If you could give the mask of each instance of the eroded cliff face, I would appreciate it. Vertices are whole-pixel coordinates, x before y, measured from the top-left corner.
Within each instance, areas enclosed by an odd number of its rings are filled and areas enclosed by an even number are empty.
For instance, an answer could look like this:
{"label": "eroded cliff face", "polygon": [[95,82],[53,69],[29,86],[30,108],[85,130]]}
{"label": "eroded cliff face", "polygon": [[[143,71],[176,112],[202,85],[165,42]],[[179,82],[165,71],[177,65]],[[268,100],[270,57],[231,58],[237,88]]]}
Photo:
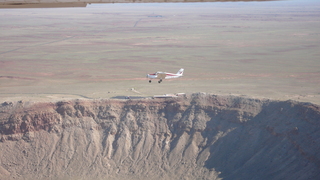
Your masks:
{"label": "eroded cliff face", "polygon": [[0,179],[320,179],[320,108],[312,104],[289,101],[283,102],[245,98],[241,97],[208,95],[199,93],[186,98],[155,100],[150,99],[140,100],[95,100],[87,101],[77,100],[65,102],[28,104],[23,102],[12,103],[8,102],[2,103],[0,110]]}

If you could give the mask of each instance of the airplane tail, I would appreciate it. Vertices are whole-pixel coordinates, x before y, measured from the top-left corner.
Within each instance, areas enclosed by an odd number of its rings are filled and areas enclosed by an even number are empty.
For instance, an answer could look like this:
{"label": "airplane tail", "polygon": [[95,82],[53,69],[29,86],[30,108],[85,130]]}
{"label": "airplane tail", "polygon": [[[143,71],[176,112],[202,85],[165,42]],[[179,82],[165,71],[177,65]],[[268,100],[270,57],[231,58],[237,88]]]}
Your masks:
{"label": "airplane tail", "polygon": [[182,76],[184,71],[184,69],[182,67],[177,73],[178,75]]}

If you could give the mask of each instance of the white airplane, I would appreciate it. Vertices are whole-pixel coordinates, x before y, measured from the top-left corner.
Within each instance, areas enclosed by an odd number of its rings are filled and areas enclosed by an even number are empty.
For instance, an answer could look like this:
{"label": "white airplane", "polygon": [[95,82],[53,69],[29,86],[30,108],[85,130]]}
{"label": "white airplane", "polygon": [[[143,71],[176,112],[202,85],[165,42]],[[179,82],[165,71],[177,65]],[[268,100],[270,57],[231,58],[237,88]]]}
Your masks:
{"label": "white airplane", "polygon": [[149,83],[151,83],[151,79],[155,79],[159,79],[158,83],[161,83],[163,79],[166,79],[179,78],[183,76],[184,69],[182,67],[176,74],[172,73],[162,72],[159,71],[155,73],[151,74],[147,74],[147,78],[149,78],[149,80],[150,78]]}

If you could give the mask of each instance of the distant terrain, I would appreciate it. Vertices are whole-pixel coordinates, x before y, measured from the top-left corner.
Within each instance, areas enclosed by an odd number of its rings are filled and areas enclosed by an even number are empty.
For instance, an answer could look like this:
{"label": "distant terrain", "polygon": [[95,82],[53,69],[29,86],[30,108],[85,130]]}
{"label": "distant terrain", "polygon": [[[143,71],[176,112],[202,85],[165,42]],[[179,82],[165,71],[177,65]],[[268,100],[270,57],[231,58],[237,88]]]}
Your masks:
{"label": "distant terrain", "polygon": [[[263,97],[282,100],[294,100],[320,103],[320,80],[319,49],[320,41],[319,4],[315,1],[272,1],[266,2],[191,3],[135,4],[94,4],[84,8],[26,9],[0,9],[0,40],[0,98],[2,102],[9,100],[29,100],[34,101],[81,98],[92,99],[122,96],[151,96],[160,94],[186,92],[184,93],[202,92],[239,95],[253,97]],[[166,81],[160,84],[154,83],[149,84],[145,74],[159,71],[177,72],[181,68],[185,68],[185,77],[178,80]],[[133,87],[137,92],[131,91]]]}
{"label": "distant terrain", "polygon": [[40,0],[36,1],[30,0],[0,0],[0,8],[38,8],[69,7],[85,7],[89,4],[94,3],[143,3],[189,3],[202,2],[200,3],[209,2],[228,2],[247,1],[271,1],[269,0],[137,0],[85,0],[58,0],[60,1],[52,0]]}

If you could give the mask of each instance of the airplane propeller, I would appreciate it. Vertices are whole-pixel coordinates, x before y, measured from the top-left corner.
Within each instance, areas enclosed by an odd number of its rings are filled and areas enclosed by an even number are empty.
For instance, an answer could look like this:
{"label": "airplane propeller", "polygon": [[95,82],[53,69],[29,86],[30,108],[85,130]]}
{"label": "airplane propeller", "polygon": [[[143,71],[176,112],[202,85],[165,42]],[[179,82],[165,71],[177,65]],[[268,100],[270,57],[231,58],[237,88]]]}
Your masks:
{"label": "airplane propeller", "polygon": [[149,83],[151,83],[151,79],[148,78],[148,72],[146,76],[147,80],[149,79]]}

